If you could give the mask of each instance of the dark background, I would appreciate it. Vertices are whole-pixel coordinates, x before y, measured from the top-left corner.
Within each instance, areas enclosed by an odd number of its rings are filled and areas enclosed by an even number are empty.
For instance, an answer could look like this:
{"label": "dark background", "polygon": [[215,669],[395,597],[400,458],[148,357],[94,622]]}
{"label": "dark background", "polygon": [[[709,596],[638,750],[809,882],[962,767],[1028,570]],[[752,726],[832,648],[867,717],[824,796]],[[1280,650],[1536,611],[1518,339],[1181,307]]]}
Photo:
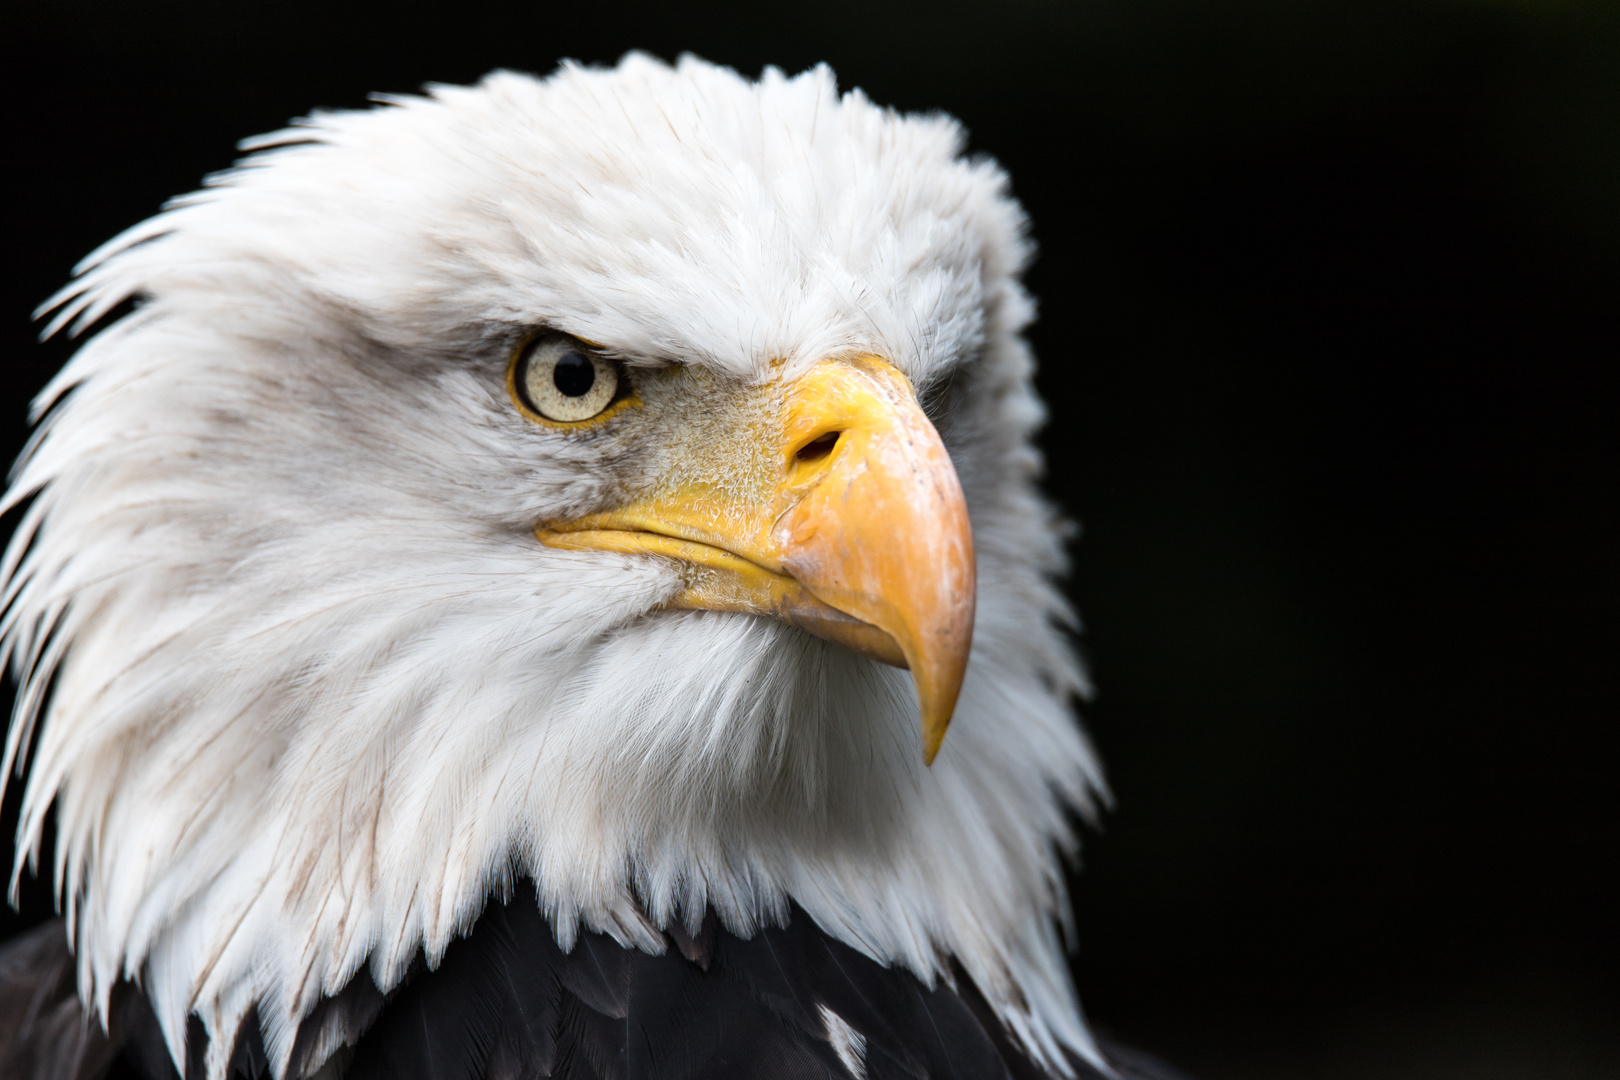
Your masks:
{"label": "dark background", "polygon": [[[753,74],[766,62],[794,70],[824,59],[881,103],[954,112],[1011,172],[1043,251],[1028,278],[1043,310],[1034,334],[1050,409],[1048,490],[1083,523],[1072,584],[1099,693],[1084,713],[1109,766],[1119,805],[1088,843],[1077,887],[1082,995],[1095,1022],[1208,1078],[1620,1078],[1619,691],[1616,686],[1620,534],[1616,411],[1620,330],[1620,9],[1615,4],[1374,2],[739,3],[635,8],[559,3],[121,3],[31,0],[7,5],[0,54],[6,79],[0,453],[22,446],[27,399],[68,354],[65,344],[36,345],[28,314],[92,247],[232,160],[236,138],[275,128],[313,106],[363,106],[367,93],[474,79],[496,65],[545,72],[562,56],[608,63],[633,46],[669,57],[687,49]],[[35,886],[3,932],[49,913],[49,893]]]}

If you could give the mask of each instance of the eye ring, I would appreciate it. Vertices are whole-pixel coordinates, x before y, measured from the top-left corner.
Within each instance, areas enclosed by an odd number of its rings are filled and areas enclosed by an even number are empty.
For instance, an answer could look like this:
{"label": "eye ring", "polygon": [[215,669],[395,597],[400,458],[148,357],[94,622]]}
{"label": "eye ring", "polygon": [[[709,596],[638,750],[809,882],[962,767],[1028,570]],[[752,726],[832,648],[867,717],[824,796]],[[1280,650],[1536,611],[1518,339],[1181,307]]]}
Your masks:
{"label": "eye ring", "polygon": [[620,365],[574,338],[557,332],[532,337],[515,351],[508,369],[507,383],[510,396],[524,416],[550,426],[576,429],[620,411],[616,406],[629,400],[629,383]]}

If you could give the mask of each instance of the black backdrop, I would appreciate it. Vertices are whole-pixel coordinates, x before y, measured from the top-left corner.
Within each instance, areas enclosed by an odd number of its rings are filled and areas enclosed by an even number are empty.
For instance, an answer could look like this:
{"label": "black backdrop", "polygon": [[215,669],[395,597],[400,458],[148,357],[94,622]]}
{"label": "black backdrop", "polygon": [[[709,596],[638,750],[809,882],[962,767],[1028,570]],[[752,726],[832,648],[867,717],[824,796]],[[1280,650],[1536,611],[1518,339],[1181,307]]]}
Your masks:
{"label": "black backdrop", "polygon": [[[1109,766],[1119,805],[1088,842],[1075,893],[1082,939],[1076,974],[1094,1020],[1209,1077],[1620,1077],[1616,840],[1620,839],[1616,405],[1620,283],[1620,12],[1613,4],[1116,0],[1088,2],[598,5],[469,3],[12,1],[0,45],[6,79],[0,450],[21,447],[26,401],[68,353],[64,344],[36,345],[28,313],[90,248],[232,160],[234,142],[316,106],[362,106],[368,93],[473,79],[496,65],[545,72],[562,56],[607,63],[634,46],[668,57],[687,49],[754,74],[766,62],[794,70],[823,59],[882,103],[954,112],[1011,172],[1043,250],[1029,280],[1043,307],[1034,335],[1050,410],[1048,490],[1083,523],[1072,584],[1099,693],[1084,713]],[[48,892],[35,885],[5,931],[48,914]]]}

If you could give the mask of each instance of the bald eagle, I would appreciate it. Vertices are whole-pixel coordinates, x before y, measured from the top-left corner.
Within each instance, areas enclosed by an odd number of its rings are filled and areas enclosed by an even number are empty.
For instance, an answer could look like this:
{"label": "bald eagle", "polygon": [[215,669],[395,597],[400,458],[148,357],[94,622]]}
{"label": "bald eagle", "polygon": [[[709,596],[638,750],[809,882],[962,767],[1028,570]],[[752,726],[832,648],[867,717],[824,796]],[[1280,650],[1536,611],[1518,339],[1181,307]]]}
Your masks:
{"label": "bald eagle", "polygon": [[3,764],[10,777],[29,759],[13,887],[55,812],[54,881],[63,915],[0,953],[0,1056],[8,1076],[99,1076],[117,1056],[146,1077],[1075,1077],[1131,1071],[1087,1032],[1066,967],[1063,861],[1106,789],[1071,707],[1085,680],[1066,638],[1061,524],[1035,490],[1042,409],[1031,385],[1026,220],[994,162],[963,156],[963,132],[949,117],[899,115],[837,88],[829,69],[750,80],[690,57],[672,66],[634,53],[609,70],[567,64],[544,80],[511,73],[307,119],[243,145],[249,157],[90,255],[47,309],[50,333],[98,328],[35,403],[37,426],[4,505],[27,507],[4,562],[4,645],[20,689]]}

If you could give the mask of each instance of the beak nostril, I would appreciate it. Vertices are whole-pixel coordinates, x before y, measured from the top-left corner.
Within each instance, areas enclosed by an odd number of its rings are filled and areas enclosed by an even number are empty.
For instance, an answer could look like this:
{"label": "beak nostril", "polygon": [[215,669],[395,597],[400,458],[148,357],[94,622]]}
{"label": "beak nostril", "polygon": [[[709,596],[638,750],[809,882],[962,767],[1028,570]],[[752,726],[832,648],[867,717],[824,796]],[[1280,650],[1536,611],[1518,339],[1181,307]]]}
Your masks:
{"label": "beak nostril", "polygon": [[842,433],[838,431],[833,431],[820,436],[799,449],[795,456],[798,461],[805,462],[811,462],[819,460],[831,453]]}

